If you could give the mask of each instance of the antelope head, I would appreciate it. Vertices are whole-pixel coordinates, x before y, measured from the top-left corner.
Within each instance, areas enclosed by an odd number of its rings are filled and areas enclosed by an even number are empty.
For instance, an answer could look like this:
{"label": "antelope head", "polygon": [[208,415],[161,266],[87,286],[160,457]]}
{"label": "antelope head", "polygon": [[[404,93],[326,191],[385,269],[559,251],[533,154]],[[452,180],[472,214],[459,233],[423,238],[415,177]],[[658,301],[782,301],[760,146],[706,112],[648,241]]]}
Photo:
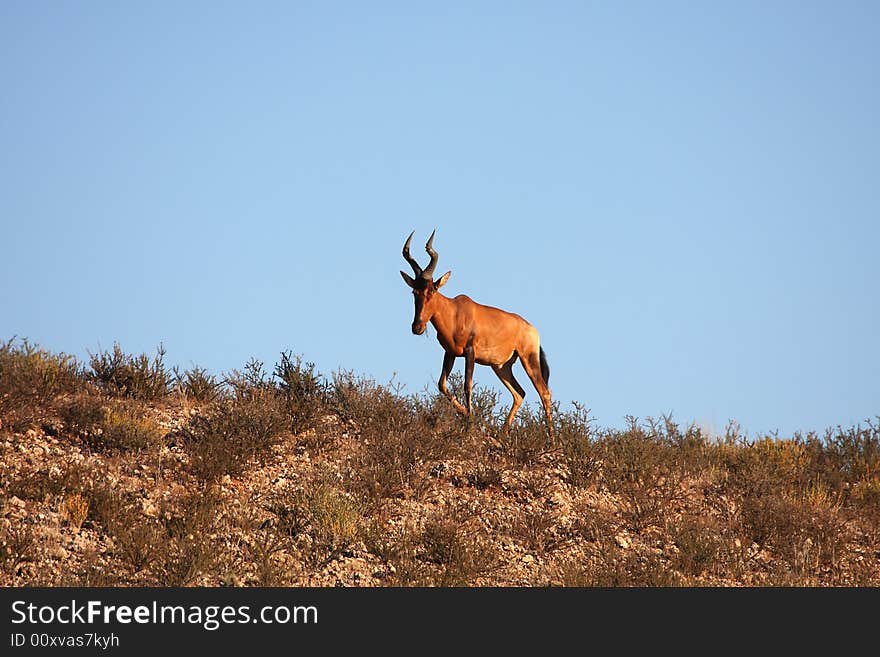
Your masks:
{"label": "antelope head", "polygon": [[409,248],[414,232],[414,230],[405,242],[402,253],[404,258],[411,266],[415,276],[411,277],[403,271],[399,272],[408,286],[412,289],[415,305],[415,312],[412,327],[413,334],[420,335],[425,332],[427,323],[431,320],[436,310],[434,301],[438,290],[449,280],[451,270],[435,281],[432,277],[438,260],[438,255],[432,246],[435,230],[431,235],[425,247],[430,259],[428,266],[422,269],[417,262],[410,254]]}

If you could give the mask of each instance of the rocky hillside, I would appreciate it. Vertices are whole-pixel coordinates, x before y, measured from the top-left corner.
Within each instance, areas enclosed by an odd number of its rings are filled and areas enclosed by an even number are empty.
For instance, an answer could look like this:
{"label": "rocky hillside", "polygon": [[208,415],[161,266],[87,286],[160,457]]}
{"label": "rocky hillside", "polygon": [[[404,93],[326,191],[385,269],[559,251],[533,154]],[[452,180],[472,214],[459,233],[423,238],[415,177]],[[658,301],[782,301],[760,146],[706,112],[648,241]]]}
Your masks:
{"label": "rocky hillside", "polygon": [[734,425],[720,438],[666,419],[631,422],[625,430],[597,428],[583,409],[557,414],[556,438],[549,440],[539,414],[526,412],[508,437],[497,433],[505,408],[489,390],[478,390],[475,417],[468,423],[454,413],[445,399],[431,394],[409,395],[343,371],[326,376],[287,352],[269,372],[257,361],[219,377],[199,368],[168,372],[162,354],[131,356],[117,347],[83,362],[21,342],[0,343],[0,585],[343,586],[609,586],[880,585],[880,426],[873,422],[816,435],[744,440]]}

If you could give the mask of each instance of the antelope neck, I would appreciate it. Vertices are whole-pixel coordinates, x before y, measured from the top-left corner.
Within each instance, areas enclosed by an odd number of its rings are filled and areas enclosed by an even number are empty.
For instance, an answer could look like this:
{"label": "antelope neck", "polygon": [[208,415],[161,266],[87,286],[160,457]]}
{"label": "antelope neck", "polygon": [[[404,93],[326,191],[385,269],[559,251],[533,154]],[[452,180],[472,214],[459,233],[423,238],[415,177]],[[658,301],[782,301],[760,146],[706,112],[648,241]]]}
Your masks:
{"label": "antelope neck", "polygon": [[448,310],[452,300],[438,292],[435,293],[431,303],[435,305],[430,322],[438,332],[442,332],[444,328],[450,328],[444,324],[450,324],[450,316]]}

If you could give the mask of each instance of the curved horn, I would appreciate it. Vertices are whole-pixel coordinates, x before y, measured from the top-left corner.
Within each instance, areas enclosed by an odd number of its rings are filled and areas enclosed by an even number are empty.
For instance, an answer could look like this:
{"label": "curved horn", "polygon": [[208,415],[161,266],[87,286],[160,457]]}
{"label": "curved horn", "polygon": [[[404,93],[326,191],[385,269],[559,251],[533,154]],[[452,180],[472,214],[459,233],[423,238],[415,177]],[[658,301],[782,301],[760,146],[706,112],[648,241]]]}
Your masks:
{"label": "curved horn", "polygon": [[423,270],[421,275],[425,278],[431,278],[438,261],[438,253],[432,248],[432,244],[436,230],[435,228],[426,244],[426,252],[430,255],[431,259],[427,267]]}
{"label": "curved horn", "polygon": [[416,277],[422,276],[423,271],[414,258],[411,257],[409,249],[412,238],[414,234],[414,230],[409,236],[404,245],[402,253],[404,258],[406,259],[412,268]]}

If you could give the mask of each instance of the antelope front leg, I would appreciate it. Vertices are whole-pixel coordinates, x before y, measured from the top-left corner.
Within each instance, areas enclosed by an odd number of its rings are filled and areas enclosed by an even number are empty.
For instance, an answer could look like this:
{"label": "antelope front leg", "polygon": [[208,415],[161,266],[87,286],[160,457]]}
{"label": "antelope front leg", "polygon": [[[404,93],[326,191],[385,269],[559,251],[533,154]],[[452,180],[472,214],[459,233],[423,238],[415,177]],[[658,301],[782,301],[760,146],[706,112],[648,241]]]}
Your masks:
{"label": "antelope front leg", "polygon": [[445,395],[451,402],[457,411],[464,415],[468,415],[467,409],[463,406],[447,388],[447,379],[454,365],[455,356],[445,352],[441,375],[438,383],[438,387],[441,393]]}
{"label": "antelope front leg", "polygon": [[464,355],[465,357],[465,390],[467,414],[470,417],[472,410],[472,397],[473,375],[475,360],[474,350],[472,345],[468,345],[465,349]]}

